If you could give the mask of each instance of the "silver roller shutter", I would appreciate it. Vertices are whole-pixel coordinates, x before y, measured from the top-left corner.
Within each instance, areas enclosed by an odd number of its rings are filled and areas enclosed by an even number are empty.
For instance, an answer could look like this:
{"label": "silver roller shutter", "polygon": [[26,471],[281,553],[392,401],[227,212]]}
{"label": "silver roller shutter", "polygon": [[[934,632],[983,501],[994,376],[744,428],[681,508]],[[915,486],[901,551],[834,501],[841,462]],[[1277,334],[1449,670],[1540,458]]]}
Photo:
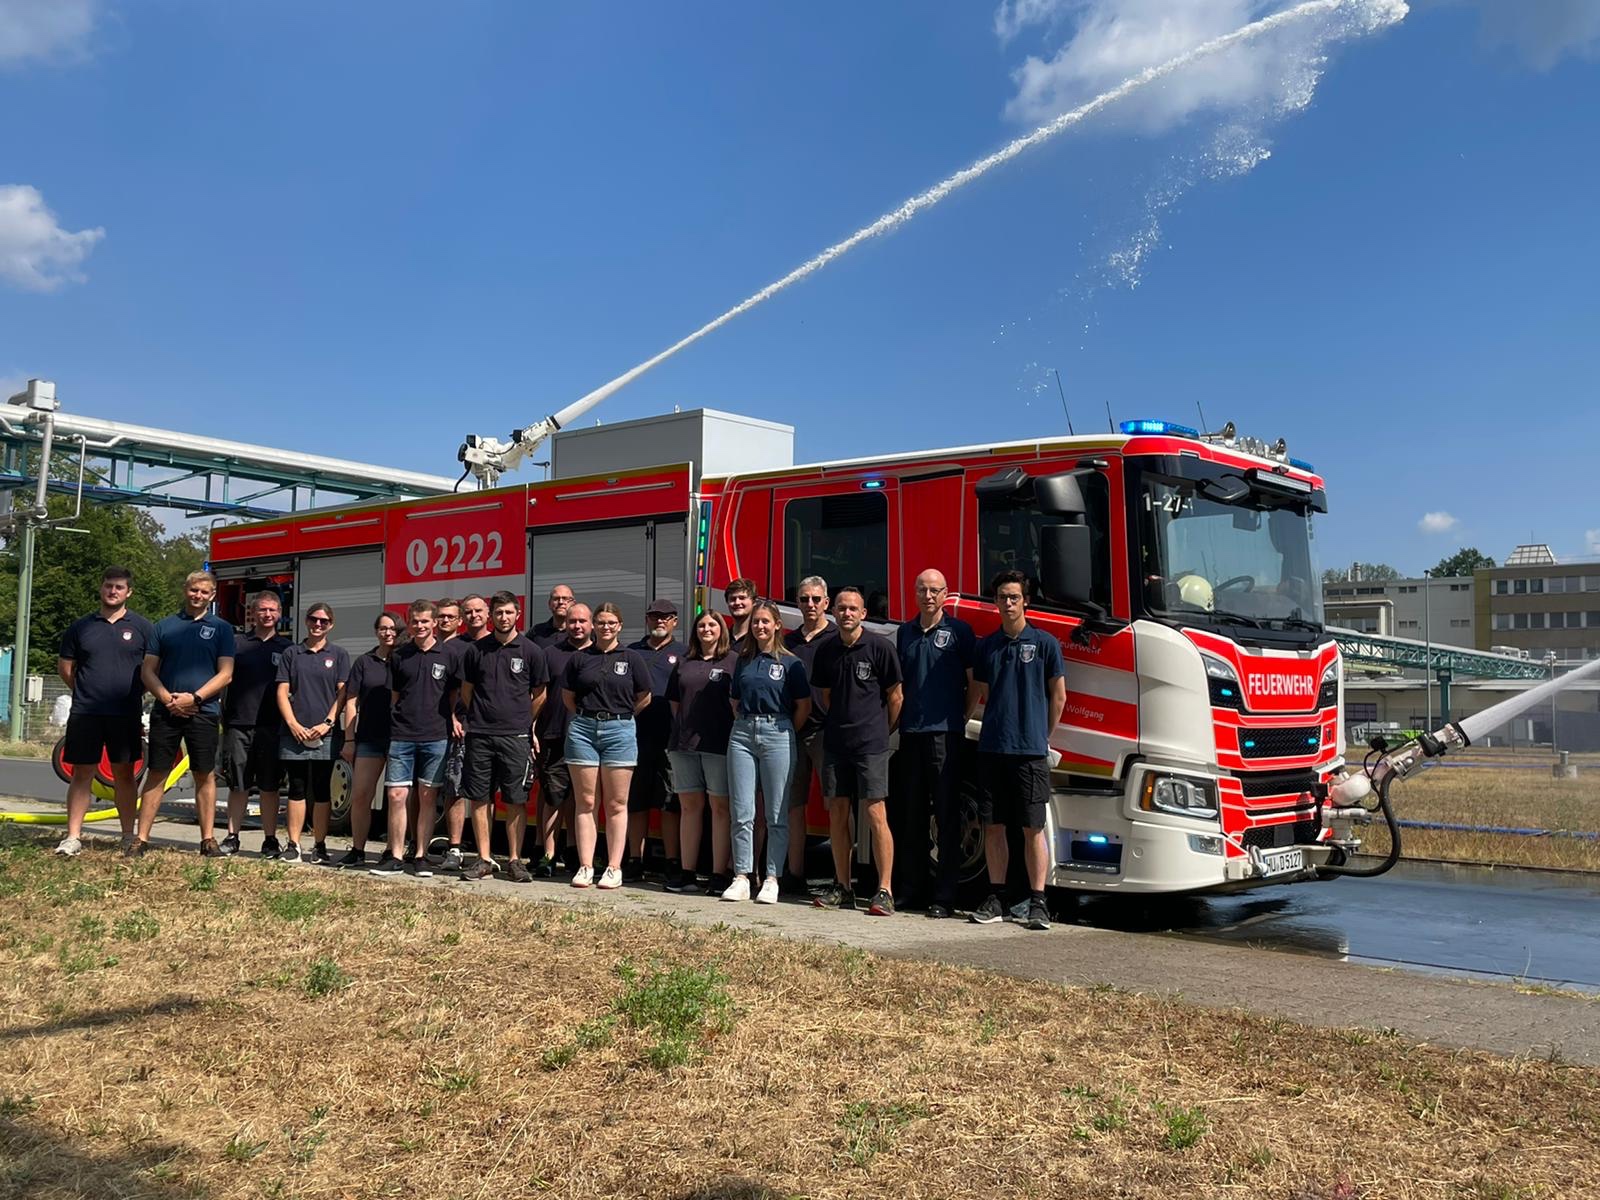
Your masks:
{"label": "silver roller shutter", "polygon": [[631,642],[645,635],[644,610],[657,597],[671,599],[682,610],[686,596],[686,536],[683,522],[665,522],[659,524],[536,533],[531,539],[530,612],[543,620],[545,599],[553,586],[564,583],[572,588],[576,600],[593,607],[608,600],[618,605],[622,613],[624,642]]}
{"label": "silver roller shutter", "polygon": [[296,589],[295,634],[296,638],[305,636],[304,611],[311,605],[321,601],[334,609],[335,623],[332,640],[346,649],[353,657],[372,648],[376,641],[372,627],[383,606],[383,560],[381,551],[307,557],[300,560],[298,584]]}

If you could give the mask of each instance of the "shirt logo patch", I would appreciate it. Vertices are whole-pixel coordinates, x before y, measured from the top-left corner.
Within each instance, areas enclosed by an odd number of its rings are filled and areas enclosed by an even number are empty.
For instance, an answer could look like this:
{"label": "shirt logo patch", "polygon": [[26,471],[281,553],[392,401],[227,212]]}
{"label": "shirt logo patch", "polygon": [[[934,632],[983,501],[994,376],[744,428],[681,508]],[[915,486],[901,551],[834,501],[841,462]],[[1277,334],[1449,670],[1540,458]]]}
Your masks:
{"label": "shirt logo patch", "polygon": [[870,662],[862,661],[855,664],[855,675],[858,680],[864,682],[869,681],[873,676],[873,668]]}
{"label": "shirt logo patch", "polygon": [[330,657],[323,660],[323,664],[326,669],[332,669],[334,665],[334,659]]}
{"label": "shirt logo patch", "polygon": [[202,626],[198,633],[203,640],[211,640],[215,635],[215,631],[213,627],[207,626]]}
{"label": "shirt logo patch", "polygon": [[676,665],[678,661],[678,657],[675,655],[669,655],[668,660],[669,664]]}
{"label": "shirt logo patch", "polygon": [[436,663],[431,666],[431,675],[434,680],[442,680],[445,675],[445,665],[441,663]]}
{"label": "shirt logo patch", "polygon": [[947,629],[940,628],[934,635],[934,644],[936,648],[941,649],[947,648],[953,640],[951,632]]}
{"label": "shirt logo patch", "polygon": [[524,660],[519,658],[515,658],[510,661],[509,665],[511,672],[515,675],[521,674],[524,668]]}
{"label": "shirt logo patch", "polygon": [[775,681],[781,681],[785,675],[784,667],[780,664],[769,664],[768,671],[769,678]]}
{"label": "shirt logo patch", "polygon": [[281,654],[278,652],[272,652],[270,656],[272,665],[275,667],[280,665]]}
{"label": "shirt logo patch", "polygon": [[1019,652],[1020,658],[1023,663],[1033,662],[1037,654],[1037,644],[1030,642],[1022,644],[1019,648]]}
{"label": "shirt logo patch", "polygon": [[121,635],[124,641],[132,641],[132,630],[124,630]]}
{"label": "shirt logo patch", "polygon": [[708,678],[712,681],[722,680],[726,675],[725,669],[720,668],[714,668],[710,670]]}
{"label": "shirt logo patch", "polygon": [[620,676],[626,676],[629,672],[629,664],[625,661],[618,661],[613,664],[613,669],[614,673]]}

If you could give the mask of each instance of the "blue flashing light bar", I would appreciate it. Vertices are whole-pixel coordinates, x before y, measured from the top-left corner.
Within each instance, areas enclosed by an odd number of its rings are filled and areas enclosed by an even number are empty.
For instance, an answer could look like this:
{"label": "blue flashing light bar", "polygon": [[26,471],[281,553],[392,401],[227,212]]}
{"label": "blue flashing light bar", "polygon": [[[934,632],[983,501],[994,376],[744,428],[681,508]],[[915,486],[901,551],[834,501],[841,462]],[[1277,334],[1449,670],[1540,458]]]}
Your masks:
{"label": "blue flashing light bar", "polygon": [[877,490],[885,487],[885,481],[882,479],[868,479],[861,482],[860,487],[866,490]]}
{"label": "blue flashing light bar", "polygon": [[1124,434],[1166,435],[1199,438],[1198,431],[1190,427],[1167,421],[1144,419],[1119,422],[1119,430]]}
{"label": "blue flashing light bar", "polygon": [[1287,459],[1288,465],[1297,469],[1310,473],[1315,473],[1315,469],[1312,464],[1304,460],[1291,457]]}

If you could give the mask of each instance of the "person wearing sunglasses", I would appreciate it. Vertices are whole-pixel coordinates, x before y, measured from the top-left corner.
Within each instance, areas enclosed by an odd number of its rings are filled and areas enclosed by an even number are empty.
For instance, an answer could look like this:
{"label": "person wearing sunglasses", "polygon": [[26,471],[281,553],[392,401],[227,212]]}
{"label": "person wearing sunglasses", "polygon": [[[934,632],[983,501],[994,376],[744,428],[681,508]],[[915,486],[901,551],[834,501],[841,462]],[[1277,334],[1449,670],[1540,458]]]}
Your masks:
{"label": "person wearing sunglasses", "polygon": [[370,833],[372,801],[385,768],[391,734],[391,693],[390,660],[401,638],[402,626],[397,616],[384,611],[373,622],[376,646],[353,661],[346,689],[345,708],[345,738],[342,756],[352,771],[350,818],[353,847],[335,864],[342,868],[355,868],[366,864],[365,846]]}
{"label": "person wearing sunglasses", "polygon": [[331,811],[331,782],[338,720],[350,671],[350,656],[344,648],[328,641],[335,621],[331,606],[318,602],[305,611],[305,639],[281,653],[277,679],[277,701],[283,724],[278,751],[287,777],[287,841],[280,856],[282,861],[299,862],[303,858],[299,843],[304,824],[308,800],[312,807],[313,848],[308,861],[323,866],[332,862],[326,843]]}
{"label": "person wearing sunglasses", "polygon": [[800,625],[784,635],[785,646],[801,661],[811,682],[812,707],[804,726],[796,729],[797,745],[788,801],[789,821],[788,862],[779,883],[782,894],[806,896],[809,890],[806,878],[806,856],[808,832],[807,809],[814,780],[820,780],[823,755],[823,728],[826,711],[816,684],[815,664],[818,650],[836,635],[836,628],[828,614],[830,596],[826,579],[813,575],[801,579],[797,587],[796,602],[800,612]]}

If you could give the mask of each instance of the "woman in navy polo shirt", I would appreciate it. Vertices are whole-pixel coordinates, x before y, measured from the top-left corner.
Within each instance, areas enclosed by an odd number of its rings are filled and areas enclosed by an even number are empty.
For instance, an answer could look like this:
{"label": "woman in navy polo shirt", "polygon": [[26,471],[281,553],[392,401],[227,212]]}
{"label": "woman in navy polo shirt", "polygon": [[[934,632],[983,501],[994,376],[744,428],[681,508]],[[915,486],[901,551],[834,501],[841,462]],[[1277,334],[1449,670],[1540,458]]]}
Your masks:
{"label": "woman in navy polo shirt", "polygon": [[[695,886],[706,802],[709,796],[712,818],[712,880],[728,874],[730,854],[730,827],[728,798],[727,747],[733,721],[731,700],[733,675],[737,662],[726,625],[718,614],[706,610],[695,619],[688,650],[671,673],[666,692],[674,719],[669,751],[674,790],[681,806],[680,827],[681,865],[678,878],[668,883],[666,891],[687,892]],[[718,892],[731,881],[725,878]]]}
{"label": "woman in navy polo shirt", "polygon": [[810,685],[803,664],[785,644],[778,606],[765,599],[754,604],[735,670],[733,692],[737,715],[729,738],[728,757],[734,879],[721,898],[730,901],[749,900],[751,893],[749,874],[753,868],[753,832],[758,784],[764,799],[767,832],[764,881],[756,898],[759,903],[777,903],[778,878],[788,859],[787,791],[796,751],[796,727],[804,725],[811,707]]}
{"label": "woman in navy polo shirt", "polygon": [[370,831],[371,805],[384,772],[391,736],[392,681],[389,669],[391,657],[401,638],[402,624],[394,614],[384,611],[374,620],[375,647],[352,662],[346,693],[344,721],[345,737],[342,756],[352,771],[352,796],[350,810],[352,849],[335,865],[355,868],[366,863],[365,846]]}
{"label": "woman in navy polo shirt", "polygon": [[[649,665],[639,651],[625,648],[620,641],[622,622],[619,608],[609,601],[594,609],[594,642],[570,657],[562,679],[562,698],[571,716],[566,735],[565,754],[572,779],[575,805],[574,826],[580,865],[572,878],[572,887],[611,889],[622,886],[621,863],[626,849],[627,805],[633,770],[637,762],[635,715],[651,701]],[[604,785],[608,865],[596,882],[592,863],[597,837],[595,810],[597,788]]]}
{"label": "woman in navy polo shirt", "polygon": [[284,722],[280,735],[280,756],[287,778],[288,841],[280,857],[285,862],[301,861],[300,840],[307,800],[311,802],[314,847],[309,861],[322,865],[332,862],[325,843],[331,815],[331,780],[339,715],[350,670],[349,652],[328,640],[335,614],[329,605],[318,602],[305,609],[305,639],[281,653],[277,678],[278,706]]}

